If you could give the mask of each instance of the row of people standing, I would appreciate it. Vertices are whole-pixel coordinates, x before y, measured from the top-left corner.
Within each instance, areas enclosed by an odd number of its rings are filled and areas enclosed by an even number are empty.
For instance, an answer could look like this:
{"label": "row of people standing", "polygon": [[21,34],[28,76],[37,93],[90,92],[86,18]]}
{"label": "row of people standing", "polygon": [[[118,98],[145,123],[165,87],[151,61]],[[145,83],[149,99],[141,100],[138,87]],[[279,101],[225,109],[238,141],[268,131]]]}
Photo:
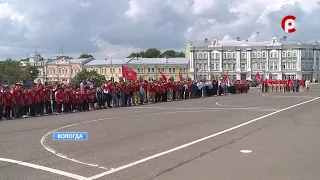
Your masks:
{"label": "row of people standing", "polygon": [[309,91],[310,85],[311,87],[311,83],[309,79],[303,80],[305,79],[293,79],[281,80],[267,79],[263,79],[265,80],[260,80],[260,87],[262,92],[303,92],[304,90]]}

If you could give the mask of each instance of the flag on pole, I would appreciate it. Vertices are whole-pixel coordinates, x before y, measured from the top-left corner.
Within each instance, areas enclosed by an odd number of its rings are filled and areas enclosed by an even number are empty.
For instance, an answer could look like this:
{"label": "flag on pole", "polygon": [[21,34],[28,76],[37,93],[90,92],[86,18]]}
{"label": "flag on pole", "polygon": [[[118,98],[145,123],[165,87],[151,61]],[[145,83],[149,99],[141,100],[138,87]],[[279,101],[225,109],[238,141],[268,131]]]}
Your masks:
{"label": "flag on pole", "polygon": [[131,69],[123,65],[122,66],[122,77],[129,80],[137,80],[137,73]]}
{"label": "flag on pole", "polygon": [[224,83],[225,83],[228,77],[228,70],[222,81]]}
{"label": "flag on pole", "polygon": [[259,72],[257,72],[254,78],[254,80],[260,80],[260,76]]}
{"label": "flag on pole", "polygon": [[179,81],[182,82],[183,80],[182,76],[179,70]]}
{"label": "flag on pole", "polygon": [[161,75],[163,80],[166,81],[167,81],[167,77],[163,74],[164,73],[159,70],[160,75]]}

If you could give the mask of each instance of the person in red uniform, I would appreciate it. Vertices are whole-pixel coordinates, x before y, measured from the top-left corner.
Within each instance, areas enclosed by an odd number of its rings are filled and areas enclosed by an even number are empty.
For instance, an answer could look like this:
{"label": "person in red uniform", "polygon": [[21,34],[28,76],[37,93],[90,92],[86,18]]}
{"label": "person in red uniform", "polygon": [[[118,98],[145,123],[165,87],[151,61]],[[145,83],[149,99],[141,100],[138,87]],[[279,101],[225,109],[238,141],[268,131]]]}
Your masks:
{"label": "person in red uniform", "polygon": [[43,88],[43,86],[40,82],[38,85],[38,87],[36,91],[38,97],[37,110],[37,115],[43,115],[44,113],[45,96],[45,92]]}
{"label": "person in red uniform", "polygon": [[21,89],[21,84],[17,83],[16,85],[15,83],[15,88],[12,92],[13,98],[13,111],[14,116],[16,119],[21,117],[21,109],[23,105],[22,94],[23,91]]}
{"label": "person in red uniform", "polygon": [[63,89],[61,87],[57,86],[56,90],[58,91],[55,93],[55,100],[57,105],[56,109],[58,114],[60,114],[62,111],[62,105],[64,101],[63,96]]}
{"label": "person in red uniform", "polygon": [[11,112],[13,104],[13,96],[11,92],[10,93],[10,89],[9,86],[5,86],[5,92],[3,94],[4,99],[5,113],[4,117],[7,119],[11,119]]}
{"label": "person in red uniform", "polygon": [[89,110],[93,110],[94,108],[95,97],[94,90],[93,88],[90,88],[87,92],[89,104]]}
{"label": "person in red uniform", "polygon": [[47,86],[45,90],[44,91],[44,97],[45,103],[44,101],[45,105],[44,103],[45,107],[45,113],[48,114],[52,114],[51,99],[51,93],[52,95],[51,90],[51,86]]}
{"label": "person in red uniform", "polygon": [[85,89],[84,89],[81,94],[82,106],[82,111],[88,111],[89,109],[88,95],[87,92],[89,90]]}
{"label": "person in red uniform", "polygon": [[286,79],[288,80],[285,80],[285,92],[290,92],[290,88],[289,83],[290,80]]}
{"label": "person in red uniform", "polygon": [[4,101],[4,98],[3,93],[4,92],[0,91],[0,120],[2,120],[3,116]]}
{"label": "person in red uniform", "polygon": [[22,111],[23,117],[27,118],[29,114],[30,98],[30,96],[27,88],[24,88],[22,95],[23,103]]}
{"label": "person in red uniform", "polygon": [[299,82],[299,91],[302,92],[304,91],[305,84],[303,79],[302,78]]}
{"label": "person in red uniform", "polygon": [[62,94],[63,102],[63,112],[66,113],[70,112],[71,109],[69,109],[70,99],[69,93],[67,87],[64,87]]}
{"label": "person in red uniform", "polygon": [[280,80],[280,92],[284,92],[285,90],[284,91],[285,87],[285,81],[284,80]]}
{"label": "person in red uniform", "polygon": [[292,78],[289,82],[290,90],[289,92],[294,92],[294,80]]}
{"label": "person in red uniform", "polygon": [[264,91],[262,92],[268,92],[269,87],[268,86],[268,80],[266,79],[264,80],[263,81]]}
{"label": "person in red uniform", "polygon": [[30,116],[34,117],[35,115],[36,117],[36,112],[37,108],[38,98],[36,90],[34,86],[35,85],[30,85],[29,95],[30,99]]}

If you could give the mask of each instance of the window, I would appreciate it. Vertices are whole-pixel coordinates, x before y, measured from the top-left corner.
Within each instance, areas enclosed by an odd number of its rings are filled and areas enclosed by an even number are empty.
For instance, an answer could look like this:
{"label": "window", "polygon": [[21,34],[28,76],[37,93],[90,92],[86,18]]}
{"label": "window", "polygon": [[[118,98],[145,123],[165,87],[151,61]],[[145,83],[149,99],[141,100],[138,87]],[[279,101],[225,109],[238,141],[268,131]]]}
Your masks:
{"label": "window", "polygon": [[151,69],[149,67],[148,69],[148,73],[151,73]]}
{"label": "window", "polygon": [[151,68],[153,74],[155,72],[154,69],[155,68]]}
{"label": "window", "polygon": [[241,64],[241,70],[245,70],[246,68],[246,64],[242,63],[244,64]]}
{"label": "window", "polygon": [[282,57],[286,57],[286,52],[284,50],[282,53]]}
{"label": "window", "polygon": [[265,69],[265,63],[262,63],[262,69]]}
{"label": "window", "polygon": [[278,57],[278,53],[276,52],[274,52],[274,57],[277,58]]}
{"label": "window", "polygon": [[304,57],[305,57],[305,51],[303,49],[301,52],[301,56]]}
{"label": "window", "polygon": [[261,52],[258,52],[257,54],[257,58],[261,58]]}
{"label": "window", "polygon": [[121,70],[122,72],[122,68],[119,67],[118,69],[119,73],[122,73]]}
{"label": "window", "polygon": [[172,69],[173,73],[175,73],[175,68]]}
{"label": "window", "polygon": [[227,57],[227,53],[223,53],[223,58],[226,59]]}
{"label": "window", "polygon": [[167,69],[169,70],[169,73],[171,73],[171,68]]}
{"label": "window", "polygon": [[219,53],[215,53],[216,57],[216,59],[220,59],[220,54]]}
{"label": "window", "polygon": [[233,53],[233,59],[236,59],[236,53]]}
{"label": "window", "polygon": [[282,65],[283,70],[284,69],[286,69],[286,64],[284,62]]}
{"label": "window", "polygon": [[241,59],[246,59],[246,53],[241,53]]}
{"label": "window", "polygon": [[56,74],[56,70],[53,70],[53,74]]}
{"label": "window", "polygon": [[252,52],[252,58],[256,58],[256,53],[254,52]]}
{"label": "window", "polygon": [[186,72],[186,67],[185,69],[184,67],[182,72],[186,73],[184,72]]}
{"label": "window", "polygon": [[273,62],[270,62],[269,69],[272,70],[274,69]]}
{"label": "window", "polygon": [[273,58],[274,56],[274,52],[270,52],[270,58]]}
{"label": "window", "polygon": [[258,69],[262,68],[260,67],[260,63],[257,63],[257,69]]}
{"label": "window", "polygon": [[216,63],[217,70],[218,69],[220,69],[220,63]]}
{"label": "window", "polygon": [[137,68],[138,73],[140,73],[140,68]]}
{"label": "window", "polygon": [[306,52],[306,57],[309,58],[309,51]]}
{"label": "window", "polygon": [[215,59],[216,58],[215,53],[211,53],[211,59]]}
{"label": "window", "polygon": [[266,52],[262,52],[262,58],[265,58],[266,56]]}
{"label": "window", "polygon": [[233,63],[233,70],[236,70],[236,65],[237,64]]}
{"label": "window", "polygon": [[287,57],[291,57],[291,53],[289,52],[287,52]]}
{"label": "window", "polygon": [[228,63],[228,69],[231,69],[231,63]]}
{"label": "window", "polygon": [[293,57],[297,57],[297,53],[295,49],[293,52]]}
{"label": "window", "polygon": [[231,59],[231,53],[228,53],[228,59]]}
{"label": "window", "polygon": [[310,58],[313,58],[313,51],[310,51]]}
{"label": "window", "polygon": [[209,58],[207,57],[207,53],[204,53],[204,59],[205,59]]}
{"label": "window", "polygon": [[278,68],[278,62],[274,62],[274,69],[277,70]]}

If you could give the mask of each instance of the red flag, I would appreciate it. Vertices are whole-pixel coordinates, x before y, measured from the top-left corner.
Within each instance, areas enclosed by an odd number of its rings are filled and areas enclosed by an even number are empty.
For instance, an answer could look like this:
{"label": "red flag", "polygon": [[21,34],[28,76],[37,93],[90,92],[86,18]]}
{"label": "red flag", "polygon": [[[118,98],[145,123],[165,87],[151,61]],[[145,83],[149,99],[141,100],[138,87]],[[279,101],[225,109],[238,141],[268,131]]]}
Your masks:
{"label": "red flag", "polygon": [[228,77],[228,70],[222,81],[224,83],[225,83]]}
{"label": "red flag", "polygon": [[179,70],[179,81],[182,82],[183,80],[182,76]]}
{"label": "red flag", "polygon": [[167,81],[167,77],[159,70],[159,72],[161,75],[163,80],[166,81]]}
{"label": "red flag", "polygon": [[137,73],[131,69],[123,65],[122,66],[122,77],[127,79],[130,80],[137,80]]}
{"label": "red flag", "polygon": [[259,80],[260,78],[260,76],[259,72],[257,72],[254,78],[254,80]]}

